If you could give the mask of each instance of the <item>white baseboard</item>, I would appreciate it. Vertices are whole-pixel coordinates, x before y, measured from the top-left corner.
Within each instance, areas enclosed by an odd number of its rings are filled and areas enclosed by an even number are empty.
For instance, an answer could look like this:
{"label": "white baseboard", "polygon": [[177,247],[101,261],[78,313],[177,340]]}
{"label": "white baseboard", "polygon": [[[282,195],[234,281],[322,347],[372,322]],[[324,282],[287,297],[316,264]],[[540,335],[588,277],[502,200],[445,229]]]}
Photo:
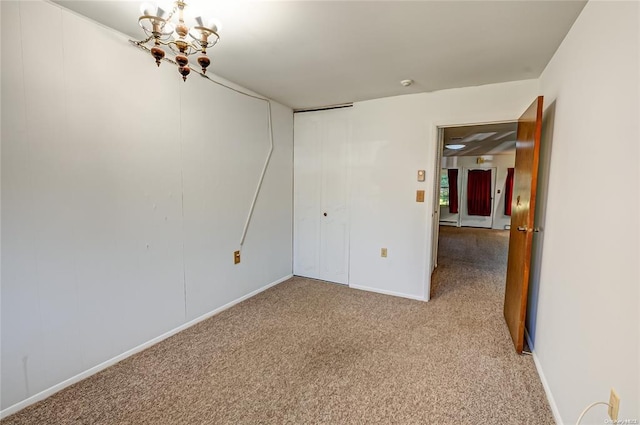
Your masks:
{"label": "white baseboard", "polygon": [[535,365],[542,384],[554,418],[556,424],[561,425],[563,424],[557,405],[552,394],[535,350],[528,332],[525,327],[525,337],[527,341],[529,347],[532,353],[533,360]]}
{"label": "white baseboard", "polygon": [[457,222],[441,221],[440,220],[439,225],[443,226],[447,226],[458,227],[458,223]]}
{"label": "white baseboard", "polygon": [[361,290],[394,296],[415,300],[422,301],[428,301],[423,297],[412,295],[402,293],[393,291],[378,289],[365,286],[357,285],[350,284],[349,287],[355,289]]}
{"label": "white baseboard", "polygon": [[36,394],[1,411],[0,412],[0,420],[28,406],[44,399],[63,389],[103,370],[129,357],[154,345],[190,327],[215,315],[278,284],[289,279],[294,275],[290,274],[245,295],[186,323],[127,351],[117,356],[76,375],[66,380]]}

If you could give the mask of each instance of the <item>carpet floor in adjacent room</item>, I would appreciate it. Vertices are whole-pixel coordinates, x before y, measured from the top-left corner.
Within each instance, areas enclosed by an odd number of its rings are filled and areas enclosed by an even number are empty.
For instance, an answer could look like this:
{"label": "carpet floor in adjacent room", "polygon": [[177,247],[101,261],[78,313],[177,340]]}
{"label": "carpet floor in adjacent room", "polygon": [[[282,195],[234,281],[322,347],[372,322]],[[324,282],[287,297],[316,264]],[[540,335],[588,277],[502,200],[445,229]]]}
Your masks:
{"label": "carpet floor in adjacent room", "polygon": [[35,424],[237,424],[273,423],[380,424],[554,424],[553,418],[531,356],[516,355],[502,313],[508,232],[442,227],[441,232],[438,269],[435,273],[431,299],[428,303],[351,289],[344,286],[295,277],[235,306],[1,421],[2,425]]}

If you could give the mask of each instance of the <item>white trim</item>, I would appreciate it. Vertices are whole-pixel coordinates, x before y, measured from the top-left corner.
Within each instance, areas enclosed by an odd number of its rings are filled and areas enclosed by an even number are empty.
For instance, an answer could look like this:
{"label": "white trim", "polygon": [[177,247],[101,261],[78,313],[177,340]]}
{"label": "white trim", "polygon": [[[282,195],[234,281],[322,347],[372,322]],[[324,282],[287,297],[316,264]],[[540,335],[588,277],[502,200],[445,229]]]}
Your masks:
{"label": "white trim", "polygon": [[444,226],[459,227],[458,223],[457,222],[449,221],[440,221],[439,224],[440,226]]}
{"label": "white trim", "polygon": [[459,121],[450,121],[435,123],[436,127],[443,128],[461,127],[474,126],[501,124],[517,123],[519,118],[505,118],[507,119],[500,120],[481,122],[471,122],[460,124]]}
{"label": "white trim", "polygon": [[530,337],[526,328],[525,329],[525,337],[530,348],[536,369],[539,376],[542,384],[554,418],[556,424],[562,425],[563,424],[561,416],[558,408],[553,396],[550,388],[543,371],[542,366],[535,351]]}
{"label": "white trim", "polygon": [[152,346],[178,333],[231,307],[293,277],[294,275],[290,274],[286,276],[249,293],[220,307],[202,315],[167,332],[110,359],[72,377],[11,406],[8,407],[0,412],[0,420],[15,413],[28,406],[44,399],[63,389],[103,370],[127,358]]}
{"label": "white trim", "polygon": [[524,335],[528,346],[532,353],[533,353],[534,349],[534,347],[532,343],[532,341],[528,332],[527,328],[525,327],[524,331]]}
{"label": "white trim", "polygon": [[435,131],[436,149],[432,188],[432,200],[433,204],[430,207],[433,212],[431,216],[431,220],[428,220],[427,229],[431,230],[430,235],[428,230],[426,235],[431,237],[426,239],[426,252],[430,252],[428,264],[423,279],[423,300],[430,301],[433,274],[438,265],[439,227],[441,207],[439,203],[440,195],[440,187],[442,168],[442,161],[444,145],[444,129],[436,126]]}
{"label": "white trim", "polygon": [[366,291],[372,292],[404,298],[421,301],[429,301],[423,297],[412,295],[402,293],[393,291],[386,290],[373,288],[365,286],[349,284],[349,288]]}

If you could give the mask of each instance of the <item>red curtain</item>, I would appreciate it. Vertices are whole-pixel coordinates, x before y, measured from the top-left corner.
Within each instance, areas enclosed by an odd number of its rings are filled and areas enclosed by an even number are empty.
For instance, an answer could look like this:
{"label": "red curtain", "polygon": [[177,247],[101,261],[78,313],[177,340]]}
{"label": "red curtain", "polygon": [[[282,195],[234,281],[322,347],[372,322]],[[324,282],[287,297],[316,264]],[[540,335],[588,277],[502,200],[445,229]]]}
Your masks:
{"label": "red curtain", "polygon": [[468,215],[486,216],[491,216],[491,170],[469,170],[468,174],[467,201]]}
{"label": "red curtain", "polygon": [[458,188],[457,184],[458,180],[458,169],[447,169],[448,174],[449,194],[449,212],[453,214],[458,213]]}
{"label": "red curtain", "polygon": [[514,168],[508,168],[508,171],[505,186],[505,205],[504,214],[510,217],[512,209],[512,200],[514,181]]}

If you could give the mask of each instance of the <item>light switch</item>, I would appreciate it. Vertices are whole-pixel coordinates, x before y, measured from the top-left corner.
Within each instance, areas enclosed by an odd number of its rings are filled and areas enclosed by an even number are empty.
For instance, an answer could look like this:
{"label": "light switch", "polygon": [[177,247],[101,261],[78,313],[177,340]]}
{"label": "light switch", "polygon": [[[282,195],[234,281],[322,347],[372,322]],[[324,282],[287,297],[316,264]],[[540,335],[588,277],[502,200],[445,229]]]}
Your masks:
{"label": "light switch", "polygon": [[424,202],[425,191],[423,190],[417,190],[416,195],[416,202]]}

